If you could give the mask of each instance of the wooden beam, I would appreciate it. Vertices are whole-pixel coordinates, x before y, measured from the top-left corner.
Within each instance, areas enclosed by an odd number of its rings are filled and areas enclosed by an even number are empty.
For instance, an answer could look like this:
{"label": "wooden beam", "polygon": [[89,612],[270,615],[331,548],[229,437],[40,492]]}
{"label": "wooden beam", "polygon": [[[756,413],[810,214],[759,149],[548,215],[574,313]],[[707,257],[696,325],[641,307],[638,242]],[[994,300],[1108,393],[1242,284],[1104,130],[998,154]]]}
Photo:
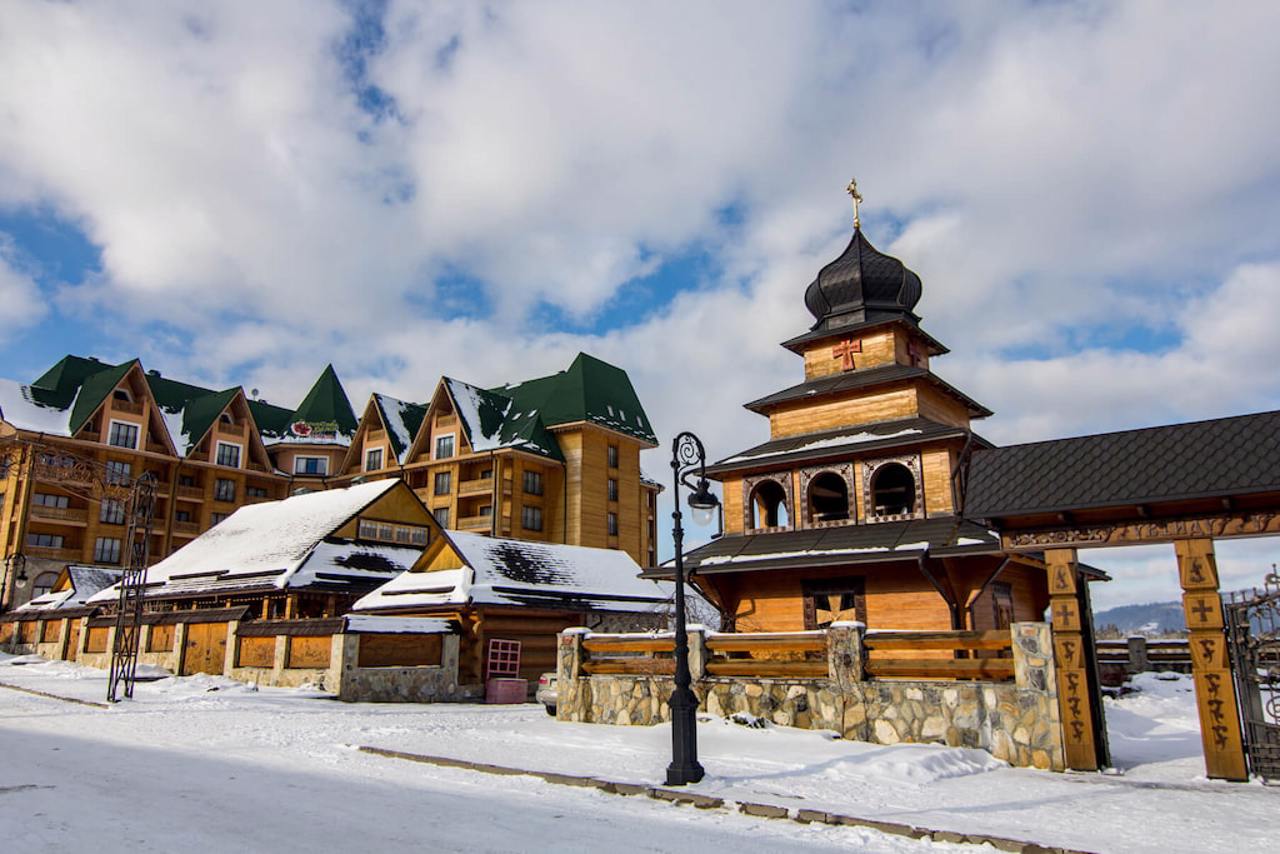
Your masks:
{"label": "wooden beam", "polygon": [[1227,647],[1216,562],[1212,539],[1180,540],[1174,543],[1192,656],[1192,668],[1207,775],[1212,778],[1240,781],[1248,779],[1236,693]]}
{"label": "wooden beam", "polygon": [[1073,549],[1048,549],[1044,552],[1048,575],[1059,705],[1067,767],[1076,770],[1099,770],[1098,752],[1094,737],[1093,713],[1084,656],[1091,653],[1085,649],[1076,587],[1080,582],[1077,565],[1077,552]]}
{"label": "wooden beam", "polygon": [[1003,549],[1010,551],[1062,548],[1067,549],[1142,544],[1172,543],[1179,540],[1245,537],[1280,534],[1280,511],[1239,511],[1179,518],[1117,523],[1071,525],[1055,528],[1030,531],[1006,531],[1001,535]]}

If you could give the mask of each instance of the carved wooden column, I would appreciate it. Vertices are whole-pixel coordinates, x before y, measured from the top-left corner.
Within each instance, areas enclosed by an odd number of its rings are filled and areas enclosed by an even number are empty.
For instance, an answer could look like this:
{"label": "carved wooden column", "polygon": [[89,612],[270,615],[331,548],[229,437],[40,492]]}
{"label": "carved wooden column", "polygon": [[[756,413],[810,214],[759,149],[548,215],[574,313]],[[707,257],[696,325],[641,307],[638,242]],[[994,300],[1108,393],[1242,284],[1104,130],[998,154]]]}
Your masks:
{"label": "carved wooden column", "polygon": [[1045,553],[1048,578],[1055,661],[1066,767],[1075,770],[1095,770],[1099,768],[1085,658],[1090,652],[1084,646],[1077,588],[1079,581],[1076,549],[1047,549]]}
{"label": "carved wooden column", "polygon": [[1228,654],[1213,541],[1206,538],[1175,541],[1175,545],[1193,665],[1193,672],[1207,775],[1212,778],[1242,781],[1248,778],[1236,694]]}

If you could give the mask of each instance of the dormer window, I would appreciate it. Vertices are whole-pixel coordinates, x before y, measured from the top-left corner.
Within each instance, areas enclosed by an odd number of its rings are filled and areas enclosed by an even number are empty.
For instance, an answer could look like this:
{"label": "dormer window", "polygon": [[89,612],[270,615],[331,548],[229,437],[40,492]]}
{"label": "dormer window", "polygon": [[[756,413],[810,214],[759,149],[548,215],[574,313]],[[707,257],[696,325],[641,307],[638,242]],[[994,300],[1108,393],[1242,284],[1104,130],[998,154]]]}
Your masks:
{"label": "dormer window", "polygon": [[108,435],[108,444],[118,447],[137,450],[140,431],[139,425],[133,423],[111,420]]}
{"label": "dormer window", "polygon": [[434,458],[438,460],[450,458],[454,456],[455,450],[454,434],[450,433],[436,437]]}
{"label": "dormer window", "polygon": [[123,388],[116,388],[113,393],[113,399],[117,401],[126,402],[132,402],[132,397],[129,391]]}
{"label": "dormer window", "polygon": [[219,416],[219,420],[221,424],[230,426],[234,424],[234,420],[229,413],[224,412]]}
{"label": "dormer window", "polygon": [[218,465],[234,468],[239,468],[241,461],[241,447],[236,444],[218,441],[217,443],[215,460]]}
{"label": "dormer window", "polygon": [[383,466],[383,449],[381,447],[370,449],[366,452],[365,465],[364,469],[366,472],[379,471]]}

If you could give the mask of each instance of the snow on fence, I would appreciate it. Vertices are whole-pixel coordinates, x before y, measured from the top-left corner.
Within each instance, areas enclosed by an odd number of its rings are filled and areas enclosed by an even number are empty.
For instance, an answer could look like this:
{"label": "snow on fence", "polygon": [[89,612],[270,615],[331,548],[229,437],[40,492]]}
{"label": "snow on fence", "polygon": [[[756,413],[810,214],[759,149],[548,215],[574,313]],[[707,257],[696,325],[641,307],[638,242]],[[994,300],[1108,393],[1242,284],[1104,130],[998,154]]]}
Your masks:
{"label": "snow on fence", "polygon": [[[823,631],[757,634],[721,634],[694,627],[689,633],[691,675],[701,710],[724,716],[739,714],[789,726],[836,731],[846,738],[880,743],[933,742],[984,748],[1015,765],[1060,769],[1065,768],[1050,628],[1045,623],[1021,623],[999,632],[867,632],[860,623],[838,623]],[[602,635],[572,628],[560,634],[558,646],[558,719],[570,721],[647,726],[666,720],[674,670],[674,635]]]}

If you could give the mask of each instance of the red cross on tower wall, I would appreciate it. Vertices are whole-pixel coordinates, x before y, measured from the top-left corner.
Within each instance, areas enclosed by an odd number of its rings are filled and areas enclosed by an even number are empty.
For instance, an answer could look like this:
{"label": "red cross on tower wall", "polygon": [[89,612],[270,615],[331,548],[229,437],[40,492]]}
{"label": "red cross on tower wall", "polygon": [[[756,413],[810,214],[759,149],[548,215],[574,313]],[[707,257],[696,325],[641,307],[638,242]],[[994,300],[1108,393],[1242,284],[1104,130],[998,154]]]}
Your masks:
{"label": "red cross on tower wall", "polygon": [[835,344],[832,349],[832,358],[837,358],[841,359],[841,368],[845,371],[851,370],[855,368],[853,356],[862,352],[862,344],[861,339],[848,339]]}

